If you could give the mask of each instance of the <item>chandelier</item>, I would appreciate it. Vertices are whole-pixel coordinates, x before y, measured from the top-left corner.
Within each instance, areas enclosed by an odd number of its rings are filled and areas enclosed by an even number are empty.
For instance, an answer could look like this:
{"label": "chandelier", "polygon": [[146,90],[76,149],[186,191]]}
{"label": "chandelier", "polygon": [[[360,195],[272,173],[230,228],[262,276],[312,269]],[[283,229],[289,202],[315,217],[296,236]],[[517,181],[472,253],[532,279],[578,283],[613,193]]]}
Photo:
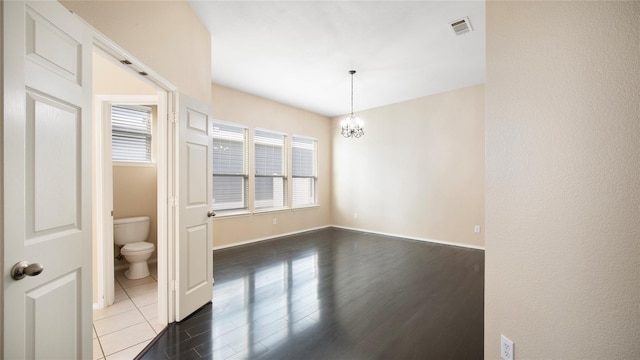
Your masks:
{"label": "chandelier", "polygon": [[346,138],[352,137],[357,138],[361,137],[364,133],[364,129],[362,121],[359,117],[355,116],[353,112],[353,75],[357,72],[354,70],[350,70],[349,72],[351,75],[351,112],[349,116],[341,122],[341,134]]}

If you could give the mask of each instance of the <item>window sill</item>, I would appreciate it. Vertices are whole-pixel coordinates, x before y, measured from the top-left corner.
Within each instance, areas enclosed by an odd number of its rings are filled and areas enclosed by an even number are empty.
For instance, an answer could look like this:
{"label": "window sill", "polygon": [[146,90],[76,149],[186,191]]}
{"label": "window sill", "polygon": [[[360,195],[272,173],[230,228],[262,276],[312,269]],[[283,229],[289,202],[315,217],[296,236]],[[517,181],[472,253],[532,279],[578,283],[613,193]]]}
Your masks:
{"label": "window sill", "polygon": [[320,206],[320,204],[313,204],[309,205],[305,205],[292,208],[292,211],[303,210],[319,208]]}
{"label": "window sill", "polygon": [[250,215],[252,213],[247,210],[221,210],[217,211],[213,211],[216,212],[216,217],[215,215],[214,220],[217,218],[225,218],[236,217]]}
{"label": "window sill", "polygon": [[125,162],[119,161],[115,162],[116,161],[112,162],[112,165],[118,167],[156,167],[156,163],[152,162],[153,163],[139,162]]}
{"label": "window sill", "polygon": [[248,210],[223,210],[215,211],[216,215],[213,219],[220,218],[226,218],[243,216],[252,215],[258,215],[262,214],[279,212],[307,210],[320,208],[320,204],[309,205],[301,206],[293,208],[285,207],[279,208],[257,209],[252,212]]}
{"label": "window sill", "polygon": [[275,212],[281,212],[290,210],[290,208],[288,207],[280,207],[278,208],[272,208],[258,209],[254,210],[254,214],[268,213]]}

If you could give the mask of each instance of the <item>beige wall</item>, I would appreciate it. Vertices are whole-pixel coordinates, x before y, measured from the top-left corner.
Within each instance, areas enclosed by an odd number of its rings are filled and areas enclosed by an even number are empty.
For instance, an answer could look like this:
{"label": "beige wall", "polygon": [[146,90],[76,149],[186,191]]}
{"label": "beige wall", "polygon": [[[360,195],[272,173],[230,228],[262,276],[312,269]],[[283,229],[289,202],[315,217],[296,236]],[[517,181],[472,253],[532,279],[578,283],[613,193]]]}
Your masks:
{"label": "beige wall", "polygon": [[210,101],[211,67],[211,37],[185,0],[169,1],[122,1],[66,0],[61,3],[152,69],[171,82],[182,92],[201,101],[206,102]]}
{"label": "beige wall", "polygon": [[[114,166],[113,171],[113,207],[115,219],[123,217],[146,215],[151,216],[151,224],[149,241],[156,244],[157,193],[156,195],[157,180],[156,167],[122,166]],[[157,91],[145,82],[142,78],[125,71],[103,57],[94,53],[93,58],[93,87],[94,109],[100,105],[96,101],[96,96],[103,95],[157,95]],[[93,302],[97,302],[97,240],[94,228],[93,245]],[[126,260],[114,260],[115,265],[127,265]],[[154,126],[158,117],[154,116]],[[93,178],[97,176],[94,168]],[[94,205],[97,194],[94,193]],[[94,147],[93,152],[100,151]],[[154,253],[151,258],[156,258]]]}
{"label": "beige wall", "polygon": [[95,52],[92,57],[93,63],[93,88],[94,102],[96,95],[157,95],[158,91],[141,76],[128,71],[123,70],[120,66],[105,58],[106,55],[102,55]]}
{"label": "beige wall", "polygon": [[365,135],[358,139],[344,139],[339,132],[340,117],[333,120],[333,169],[332,198],[333,204],[332,223],[336,225],[409,237],[480,247],[484,246],[484,233],[474,234],[474,225],[484,226],[484,85],[479,85],[369,110],[358,113],[365,123]]}
{"label": "beige wall", "polygon": [[515,359],[640,359],[640,109],[639,105],[640,71],[640,2],[488,2],[487,7],[487,132],[485,359],[499,359],[500,333],[515,341]]}
{"label": "beige wall", "polygon": [[[319,207],[227,217],[214,217],[214,248],[224,247],[248,241],[319,227],[330,225],[331,200],[330,195],[330,172],[331,150],[330,138],[331,124],[329,118],[301,110],[258,97],[213,84],[211,102],[214,119],[246,125],[252,132],[256,127],[284,132],[289,135],[302,135],[316,138],[318,142]],[[272,224],[273,218],[277,219],[277,225]],[[250,189],[254,186],[250,177]],[[248,167],[251,173],[252,165]]]}

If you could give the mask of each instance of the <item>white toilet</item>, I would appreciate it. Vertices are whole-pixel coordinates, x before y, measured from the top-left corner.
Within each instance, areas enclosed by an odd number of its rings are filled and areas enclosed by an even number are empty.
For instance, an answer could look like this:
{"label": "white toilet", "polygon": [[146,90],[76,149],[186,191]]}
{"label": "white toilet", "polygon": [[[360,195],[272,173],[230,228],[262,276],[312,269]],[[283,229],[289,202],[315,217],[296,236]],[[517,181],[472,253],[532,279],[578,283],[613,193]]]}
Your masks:
{"label": "white toilet", "polygon": [[154,244],[146,242],[149,232],[150,218],[146,216],[123,218],[114,220],[114,241],[116,245],[121,246],[120,252],[130,264],[129,269],[125,272],[125,276],[129,279],[141,279],[150,275],[147,262],[154,250]]}

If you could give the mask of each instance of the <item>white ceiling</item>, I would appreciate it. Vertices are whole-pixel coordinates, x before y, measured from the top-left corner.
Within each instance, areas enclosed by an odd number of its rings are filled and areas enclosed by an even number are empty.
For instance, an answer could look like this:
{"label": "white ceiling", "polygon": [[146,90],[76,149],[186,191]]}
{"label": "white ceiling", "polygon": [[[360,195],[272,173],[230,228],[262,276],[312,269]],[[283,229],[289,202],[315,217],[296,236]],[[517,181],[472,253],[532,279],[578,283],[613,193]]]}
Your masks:
{"label": "white ceiling", "polygon": [[[334,116],[350,113],[350,69],[357,70],[354,79],[354,111],[360,111],[485,82],[485,1],[224,1],[188,0],[191,6],[212,35],[212,82],[327,116]],[[474,31],[459,36],[454,34],[448,23],[469,16]]]}

